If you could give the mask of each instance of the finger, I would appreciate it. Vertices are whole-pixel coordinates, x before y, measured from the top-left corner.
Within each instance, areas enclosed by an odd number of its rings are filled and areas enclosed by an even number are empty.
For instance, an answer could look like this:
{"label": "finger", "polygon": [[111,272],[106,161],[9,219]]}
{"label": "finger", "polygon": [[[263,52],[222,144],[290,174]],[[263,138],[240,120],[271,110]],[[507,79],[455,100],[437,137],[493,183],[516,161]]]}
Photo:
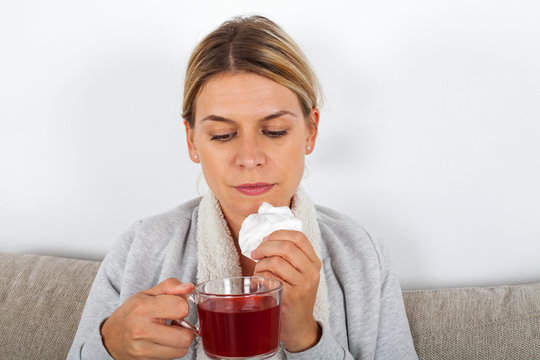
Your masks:
{"label": "finger", "polygon": [[292,242],[300,249],[304,252],[310,261],[316,263],[320,262],[320,261],[311,243],[307,238],[304,233],[298,231],[288,230],[277,230],[272,233],[266,237],[266,240],[288,240]]}
{"label": "finger", "polygon": [[188,315],[189,311],[189,305],[185,298],[175,295],[159,295],[157,296],[149,296],[146,300],[148,315],[153,318],[174,320],[178,319],[182,319]]}
{"label": "finger", "polygon": [[180,358],[186,355],[190,346],[182,347],[170,346],[164,345],[148,340],[143,340],[133,344],[132,352],[130,351],[134,356],[138,358],[157,359],[171,359]]}
{"label": "finger", "polygon": [[149,341],[164,346],[180,349],[189,347],[193,341],[195,334],[190,330],[181,326],[161,324],[162,323],[154,322],[147,325],[142,332],[140,340]]}
{"label": "finger", "polygon": [[251,254],[253,259],[262,259],[266,257],[278,256],[284,259],[288,262],[300,272],[305,272],[308,268],[313,266],[306,254],[293,242],[286,240],[269,240],[260,244]]}
{"label": "finger", "polygon": [[257,275],[264,276],[263,273],[270,273],[278,277],[281,281],[286,283],[292,286],[297,286],[303,283],[303,277],[301,273],[293,266],[286,260],[279,256],[272,256],[270,257],[266,257],[257,262],[254,271]]}
{"label": "finger", "polygon": [[181,283],[178,279],[174,278],[169,278],[153,287],[142,292],[144,294],[155,296],[168,294],[169,295],[185,295],[190,293],[194,290],[194,285],[190,283]]}
{"label": "finger", "polygon": [[261,271],[257,272],[254,272],[253,276],[257,276],[277,280],[281,282],[283,286],[283,294],[285,294],[287,288],[291,288],[293,287],[291,284],[287,282],[283,279],[277,276],[273,273],[269,271]]}

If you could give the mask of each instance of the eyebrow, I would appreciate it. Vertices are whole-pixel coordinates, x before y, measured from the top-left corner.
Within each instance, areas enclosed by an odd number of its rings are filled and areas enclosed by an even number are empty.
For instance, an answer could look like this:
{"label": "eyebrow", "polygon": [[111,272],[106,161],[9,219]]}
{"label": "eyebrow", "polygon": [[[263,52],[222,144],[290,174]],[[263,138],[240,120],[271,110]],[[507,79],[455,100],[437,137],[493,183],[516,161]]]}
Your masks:
{"label": "eyebrow", "polygon": [[[283,116],[284,115],[291,115],[295,117],[297,117],[297,115],[289,111],[285,110],[281,110],[274,113],[268,115],[258,120],[259,121],[266,121]],[[208,120],[224,122],[235,122],[235,120],[216,115],[209,115],[205,117],[200,121],[206,121]]]}

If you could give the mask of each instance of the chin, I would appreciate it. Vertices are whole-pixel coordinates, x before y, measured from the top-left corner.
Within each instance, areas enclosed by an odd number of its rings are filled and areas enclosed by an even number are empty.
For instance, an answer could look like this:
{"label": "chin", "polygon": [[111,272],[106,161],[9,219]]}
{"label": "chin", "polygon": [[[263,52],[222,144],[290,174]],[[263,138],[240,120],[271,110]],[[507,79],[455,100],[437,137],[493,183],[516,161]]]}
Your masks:
{"label": "chin", "polygon": [[237,204],[241,205],[239,207],[240,212],[247,217],[248,215],[252,214],[257,213],[260,206],[263,202],[265,202],[269,203],[274,206],[274,202],[270,199],[261,197],[262,198],[247,198],[239,199],[237,203]]}
{"label": "chin", "polygon": [[236,205],[237,212],[245,216],[252,214],[257,213],[260,206],[264,201],[274,206],[290,206],[290,202],[293,195],[289,196],[282,194],[278,192],[280,189],[273,188],[267,193],[255,196],[244,195],[233,188],[232,196],[229,199],[229,203]]}

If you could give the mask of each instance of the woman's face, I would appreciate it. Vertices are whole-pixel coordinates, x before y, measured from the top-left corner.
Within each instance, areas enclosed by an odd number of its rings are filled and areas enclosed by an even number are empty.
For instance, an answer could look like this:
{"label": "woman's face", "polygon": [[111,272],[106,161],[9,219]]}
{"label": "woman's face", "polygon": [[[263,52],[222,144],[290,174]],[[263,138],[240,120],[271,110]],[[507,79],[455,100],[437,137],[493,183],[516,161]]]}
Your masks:
{"label": "woman's face", "polygon": [[[304,157],[313,151],[317,131],[315,127],[307,127],[297,95],[286,87],[265,77],[250,73],[221,74],[210,79],[203,87],[195,102],[195,124],[192,129],[186,124],[186,132],[191,160],[200,162],[207,183],[219,201],[225,216],[229,219],[243,220],[247,215],[256,212],[263,200],[275,206],[288,206],[302,178],[304,167]],[[317,124],[319,117],[318,110],[314,108],[310,116]]]}

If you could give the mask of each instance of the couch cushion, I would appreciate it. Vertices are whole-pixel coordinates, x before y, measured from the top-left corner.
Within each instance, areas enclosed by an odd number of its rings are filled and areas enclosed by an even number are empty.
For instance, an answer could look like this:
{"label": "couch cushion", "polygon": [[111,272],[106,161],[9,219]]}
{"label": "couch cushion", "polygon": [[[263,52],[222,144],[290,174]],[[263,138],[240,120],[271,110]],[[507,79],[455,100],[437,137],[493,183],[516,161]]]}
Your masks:
{"label": "couch cushion", "polygon": [[0,253],[0,359],[65,359],[72,342],[89,290],[99,266],[99,262],[45,256],[23,255]]}
{"label": "couch cushion", "polygon": [[528,285],[487,287],[483,288],[465,288],[440,290],[406,291],[403,295],[416,349],[421,359],[463,359],[488,360],[503,359],[522,360],[540,359],[540,283]]}

